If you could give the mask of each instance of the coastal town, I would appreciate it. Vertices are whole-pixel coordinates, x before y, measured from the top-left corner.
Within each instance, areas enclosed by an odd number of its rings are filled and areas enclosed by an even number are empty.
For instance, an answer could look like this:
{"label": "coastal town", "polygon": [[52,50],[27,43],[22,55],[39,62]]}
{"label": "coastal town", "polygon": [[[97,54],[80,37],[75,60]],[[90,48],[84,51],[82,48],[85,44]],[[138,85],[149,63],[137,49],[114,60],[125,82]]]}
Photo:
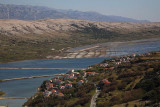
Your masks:
{"label": "coastal town", "polygon": [[[152,52],[144,54],[134,54],[115,57],[111,59],[107,59],[98,64],[92,65],[85,69],[74,69],[70,70],[62,75],[53,76],[53,77],[49,79],[44,81],[37,89],[38,90],[36,94],[29,98],[25,98],[29,100],[24,104],[25,107],[34,106],[42,106],[73,107],[111,107],[109,106],[117,107],[122,106],[122,107],[130,105],[131,106],[143,106],[141,107],[153,105],[159,106],[160,86],[160,67],[159,69],[160,63],[160,52]],[[6,99],[15,99],[13,98],[3,98]],[[19,99],[24,99],[23,97],[19,97]]]}
{"label": "coastal town", "polygon": [[[23,106],[27,107],[34,106],[47,106],[52,107],[50,106],[63,107],[112,107],[110,106],[117,107],[122,106],[122,107],[130,105],[131,106],[143,107],[153,105],[159,105],[160,87],[160,67],[159,69],[160,63],[160,52],[151,52],[144,54],[137,54],[125,55],[103,60],[101,63],[96,64],[89,66],[85,69],[74,69],[70,70],[66,73],[64,73],[57,75],[53,75],[51,79],[46,80],[37,88],[37,92],[31,97],[26,99],[29,99]],[[20,98],[23,99],[25,98]]]}
{"label": "coastal town", "polygon": [[[73,86],[73,84],[71,83],[73,83],[79,86],[82,85],[82,84],[87,82],[87,81],[86,77],[89,76],[93,76],[99,73],[91,72],[82,71],[78,72],[75,72],[74,69],[70,71],[63,77],[55,77],[51,79],[46,81],[45,86],[46,88],[44,92],[43,93],[44,97],[48,97],[52,95],[53,96],[63,97],[65,95],[60,91],[63,90],[66,88],[72,88]],[[41,89],[39,86],[38,90],[40,91]]]}
{"label": "coastal town", "polygon": [[[51,98],[64,100],[69,98],[72,100],[76,98],[76,102],[71,105],[67,103],[66,103],[68,107],[75,105],[80,102],[77,98],[78,98],[80,99],[86,96],[80,91],[82,90],[86,90],[87,86],[93,86],[90,90],[85,93],[87,96],[87,93],[91,93],[91,94],[86,102],[80,103],[81,106],[85,106],[90,105],[90,107],[95,107],[95,105],[99,105],[101,106],[103,105],[99,104],[100,99],[99,97],[103,96],[102,93],[104,94],[104,91],[106,91],[105,93],[110,95],[114,97],[111,93],[111,92],[115,90],[115,85],[117,85],[117,89],[120,91],[125,89],[123,85],[122,80],[125,84],[126,81],[135,81],[132,77],[136,78],[138,81],[141,78],[144,73],[138,71],[132,72],[130,72],[126,74],[121,73],[117,74],[119,71],[115,71],[117,70],[123,66],[129,66],[139,60],[140,57],[150,56],[152,54],[150,53],[137,55],[133,53],[132,55],[127,55],[113,58],[113,59],[108,60],[104,60],[102,63],[93,65],[84,70],[74,70],[74,69],[66,73],[64,76],[54,77],[48,80],[44,81],[42,85],[38,88],[38,94],[36,94],[27,102],[31,102],[37,99],[36,97],[38,97],[40,93],[41,94],[43,99],[46,100]],[[125,76],[132,80],[127,79],[121,80],[121,78],[125,78]],[[136,84],[137,83],[133,82],[132,84]],[[117,76],[112,76],[114,75],[119,75]],[[117,78],[117,80],[114,79]]]}
{"label": "coastal town", "polygon": [[0,0],[0,107],[160,107],[160,11],[160,0],[77,0]]}
{"label": "coastal town", "polygon": [[[99,73],[93,72],[80,71],[78,72],[73,69],[74,70],[69,71],[65,76],[61,77],[55,77],[49,80],[47,80],[45,84],[46,88],[44,92],[43,93],[44,97],[48,97],[52,95],[53,96],[63,97],[65,95],[60,91],[66,88],[71,88],[73,87],[72,83],[74,82],[75,83],[76,81],[76,85],[82,85],[83,83],[87,83],[87,78],[85,77],[94,76],[98,74]],[[133,54],[132,55],[132,56],[123,57],[111,60],[111,62],[109,63],[104,63],[99,65],[99,68],[105,68],[107,70],[113,70],[115,66],[117,66],[122,63],[124,63],[131,62],[129,61],[137,55]],[[102,83],[107,84],[112,84],[106,79],[101,80]],[[42,89],[38,88],[39,91]],[[91,68],[90,66],[89,68]]]}

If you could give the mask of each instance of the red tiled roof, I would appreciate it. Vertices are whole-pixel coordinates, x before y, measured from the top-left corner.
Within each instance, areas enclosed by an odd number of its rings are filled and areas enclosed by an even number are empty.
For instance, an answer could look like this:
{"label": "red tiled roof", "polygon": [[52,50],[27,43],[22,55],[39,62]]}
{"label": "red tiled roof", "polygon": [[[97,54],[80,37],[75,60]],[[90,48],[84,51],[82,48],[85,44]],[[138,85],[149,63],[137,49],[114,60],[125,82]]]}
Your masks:
{"label": "red tiled roof", "polygon": [[56,92],[56,90],[54,89],[50,90],[53,92]]}
{"label": "red tiled roof", "polygon": [[67,84],[64,85],[71,85],[69,86],[73,85],[69,83]]}
{"label": "red tiled roof", "polygon": [[67,81],[69,83],[73,83],[71,81]]}
{"label": "red tiled roof", "polygon": [[58,96],[64,96],[64,94],[60,92],[59,91]]}
{"label": "red tiled roof", "polygon": [[104,81],[102,82],[106,84],[110,84],[112,83],[105,79],[101,80]]}

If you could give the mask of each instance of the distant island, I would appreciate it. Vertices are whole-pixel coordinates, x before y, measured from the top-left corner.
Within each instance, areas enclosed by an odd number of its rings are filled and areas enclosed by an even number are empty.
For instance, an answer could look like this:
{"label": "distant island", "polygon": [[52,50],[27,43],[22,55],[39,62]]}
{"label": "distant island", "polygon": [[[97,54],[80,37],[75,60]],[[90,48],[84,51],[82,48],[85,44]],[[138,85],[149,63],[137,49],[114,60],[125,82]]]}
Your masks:
{"label": "distant island", "polygon": [[42,85],[38,88],[38,92],[23,105],[30,106],[46,106],[51,107],[49,106],[66,107],[87,107],[92,106],[96,104],[97,107],[108,107],[112,106],[115,107],[124,106],[122,107],[128,106],[132,106],[136,107],[143,106],[158,106],[160,101],[160,67],[159,69],[160,63],[160,52],[152,52],[150,53],[137,55],[135,54],[124,56],[122,56],[108,60],[104,60],[102,63],[91,66],[87,68],[89,69],[76,71],[72,70],[62,77],[55,77],[49,80],[44,81]]}

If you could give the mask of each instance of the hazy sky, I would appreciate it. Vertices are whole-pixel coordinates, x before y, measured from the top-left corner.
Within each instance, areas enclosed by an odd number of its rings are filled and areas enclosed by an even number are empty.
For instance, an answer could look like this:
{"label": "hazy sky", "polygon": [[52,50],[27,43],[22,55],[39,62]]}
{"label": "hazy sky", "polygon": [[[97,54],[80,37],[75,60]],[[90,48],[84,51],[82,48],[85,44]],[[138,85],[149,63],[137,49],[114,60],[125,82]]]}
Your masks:
{"label": "hazy sky", "polygon": [[111,15],[122,16],[137,19],[145,19],[147,20],[160,22],[160,0],[0,0],[0,3],[3,4],[13,4],[32,5],[45,6],[54,8],[59,9],[70,9],[84,11],[94,11],[107,15]]}

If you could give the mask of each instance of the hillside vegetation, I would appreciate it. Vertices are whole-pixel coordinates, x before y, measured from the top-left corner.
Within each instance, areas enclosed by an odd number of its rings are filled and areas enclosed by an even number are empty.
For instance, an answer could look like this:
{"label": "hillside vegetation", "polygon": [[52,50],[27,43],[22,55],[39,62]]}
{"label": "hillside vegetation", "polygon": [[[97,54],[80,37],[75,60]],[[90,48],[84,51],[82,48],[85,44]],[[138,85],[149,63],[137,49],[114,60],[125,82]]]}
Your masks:
{"label": "hillside vegetation", "polygon": [[[112,106],[118,104],[122,104],[114,107],[122,107],[127,106],[131,107],[134,106],[138,107],[151,106],[156,106],[159,104],[160,100],[160,90],[159,92],[160,84],[160,53],[159,52],[155,53],[154,53],[137,57],[136,57],[128,62],[124,62],[120,64],[113,70],[109,71],[104,68],[101,68],[97,71],[102,71],[101,76],[94,77],[94,80],[101,80],[102,78],[106,78],[112,83],[109,85],[103,84],[99,84],[101,88],[101,94],[100,94],[98,99],[97,100],[97,107],[107,107],[103,105],[105,105]],[[109,61],[105,61],[102,63],[106,63]]]}
{"label": "hillside vegetation", "polygon": [[64,54],[63,52],[67,49],[82,46],[99,43],[102,43],[112,41],[125,41],[141,39],[152,38],[156,38],[160,37],[160,23],[118,23],[98,22],[86,21],[82,20],[64,19],[48,19],[44,20],[31,21],[11,20],[0,20],[0,62],[16,61],[21,60],[30,59],[34,59],[47,58],[47,56],[65,55]]}
{"label": "hillside vegetation", "polygon": [[[34,96],[25,103],[25,105],[32,106],[45,106],[52,107],[50,106],[65,107],[88,107],[90,103],[91,99],[91,98],[95,92],[95,88],[96,88],[101,91],[100,92],[97,99],[96,104],[97,107],[112,107],[110,106],[117,107],[147,107],[145,106],[154,107],[159,107],[160,99],[160,52],[156,52],[152,53],[149,53],[144,55],[136,56],[125,56],[103,61],[102,63],[91,66],[87,69],[82,71],[76,71],[81,74],[85,72],[87,75],[84,79],[80,77],[76,79],[71,79],[70,82],[73,86],[74,87],[58,90],[64,93],[64,97],[58,97],[53,95],[47,96],[49,97],[44,97],[44,93],[47,88],[46,87],[46,81],[42,84],[40,88],[41,90]],[[84,80],[84,83],[80,85],[77,85],[77,82],[82,79]],[[88,75],[88,74],[92,74],[90,73],[94,73],[94,75]],[[63,76],[62,79],[60,80],[63,80]]]}

